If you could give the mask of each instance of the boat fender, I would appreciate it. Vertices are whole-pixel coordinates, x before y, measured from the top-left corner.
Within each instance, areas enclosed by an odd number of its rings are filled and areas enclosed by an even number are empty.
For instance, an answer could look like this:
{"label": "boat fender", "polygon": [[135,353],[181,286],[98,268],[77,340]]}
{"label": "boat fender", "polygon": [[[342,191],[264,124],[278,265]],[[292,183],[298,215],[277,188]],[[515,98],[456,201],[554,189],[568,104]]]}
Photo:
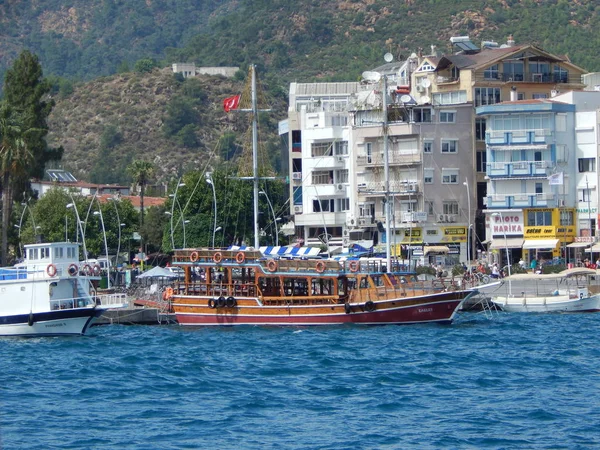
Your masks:
{"label": "boat fender", "polygon": [[242,264],[245,260],[245,253],[241,251],[237,253],[235,258],[237,263]]}
{"label": "boat fender", "polygon": [[33,314],[34,313],[30,312],[28,320],[28,326],[32,327],[34,323],[34,319]]}
{"label": "boat fender", "polygon": [[226,306],[226,301],[225,297],[221,296],[217,299],[217,306],[222,308]]}
{"label": "boat fender", "polygon": [[226,299],[226,306],[232,308],[238,305],[235,298],[231,296]]}
{"label": "boat fender", "polygon": [[375,310],[375,306],[374,302],[369,300],[365,304],[365,310],[369,312],[371,312]]}
{"label": "boat fender", "polygon": [[56,266],[53,264],[49,264],[46,269],[48,276],[52,277],[56,276],[57,272]]}
{"label": "boat fender", "polygon": [[92,269],[90,265],[89,264],[85,264],[83,267],[83,270],[84,274],[88,276],[91,275],[92,271]]}
{"label": "boat fender", "polygon": [[101,267],[97,264],[93,266],[93,274],[97,276],[100,275],[101,271]]}
{"label": "boat fender", "polygon": [[220,252],[216,252],[213,256],[213,261],[218,264],[219,263],[222,261],[223,257],[222,253]]}
{"label": "boat fender", "polygon": [[325,263],[323,261],[319,261],[318,263],[317,261],[315,268],[318,273],[323,273],[326,267]]}
{"label": "boat fender", "polygon": [[190,256],[190,261],[193,262],[197,262],[199,258],[199,255],[197,251],[193,251]]}
{"label": "boat fender", "polygon": [[208,300],[208,307],[212,309],[214,309],[216,307],[216,303],[215,299],[212,299],[212,298]]}
{"label": "boat fender", "polygon": [[349,303],[345,303],[344,306],[345,312],[346,314],[350,314],[352,312],[351,307]]}
{"label": "boat fender", "polygon": [[68,269],[68,272],[70,276],[75,276],[78,272],[78,268],[76,264],[71,264]]}
{"label": "boat fender", "polygon": [[349,270],[352,272],[357,272],[359,269],[359,265],[358,261],[350,261],[349,266]]}
{"label": "boat fender", "polygon": [[267,263],[267,269],[271,272],[275,272],[277,269],[277,263],[274,259],[270,259]]}

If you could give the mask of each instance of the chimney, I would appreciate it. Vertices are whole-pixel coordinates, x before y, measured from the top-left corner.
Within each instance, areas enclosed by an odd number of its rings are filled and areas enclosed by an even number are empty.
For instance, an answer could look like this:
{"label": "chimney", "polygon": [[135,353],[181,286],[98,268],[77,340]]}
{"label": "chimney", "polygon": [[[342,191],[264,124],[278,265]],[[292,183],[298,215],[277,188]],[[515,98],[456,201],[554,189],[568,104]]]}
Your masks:
{"label": "chimney", "polygon": [[512,86],[510,92],[510,101],[517,101],[518,97],[517,93],[517,89],[516,86]]}
{"label": "chimney", "polygon": [[437,49],[436,45],[431,45],[431,55],[433,56],[437,56],[437,52],[436,47]]}
{"label": "chimney", "polygon": [[513,47],[515,44],[515,42],[513,38],[512,34],[508,36],[507,42],[507,46],[509,47]]}

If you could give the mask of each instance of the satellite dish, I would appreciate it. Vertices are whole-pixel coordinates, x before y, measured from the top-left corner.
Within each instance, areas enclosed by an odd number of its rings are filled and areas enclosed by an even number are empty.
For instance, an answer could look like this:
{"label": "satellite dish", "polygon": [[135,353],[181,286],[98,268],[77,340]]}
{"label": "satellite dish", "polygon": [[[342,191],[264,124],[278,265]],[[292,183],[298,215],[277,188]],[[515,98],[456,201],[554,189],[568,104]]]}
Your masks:
{"label": "satellite dish", "polygon": [[429,79],[425,78],[422,82],[423,83],[421,83],[424,88],[429,88],[431,85],[431,81]]}
{"label": "satellite dish", "polygon": [[406,94],[400,97],[400,101],[404,103],[410,103],[412,100],[411,96]]}
{"label": "satellite dish", "polygon": [[393,55],[389,52],[384,55],[384,60],[389,63],[393,61]]}
{"label": "satellite dish", "polygon": [[366,71],[362,73],[362,77],[365,81],[372,82],[378,82],[381,78],[381,74],[377,72],[370,71]]}
{"label": "satellite dish", "polygon": [[429,104],[431,101],[430,97],[428,96],[422,96],[420,99],[422,104]]}

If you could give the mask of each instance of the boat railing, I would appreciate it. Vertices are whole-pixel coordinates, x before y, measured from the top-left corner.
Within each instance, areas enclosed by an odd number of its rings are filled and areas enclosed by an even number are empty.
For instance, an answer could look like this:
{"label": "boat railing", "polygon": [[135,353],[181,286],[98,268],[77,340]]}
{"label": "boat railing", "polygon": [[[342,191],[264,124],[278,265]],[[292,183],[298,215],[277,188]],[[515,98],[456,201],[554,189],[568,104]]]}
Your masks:
{"label": "boat railing", "polygon": [[116,307],[121,307],[125,305],[129,305],[129,301],[127,295],[124,293],[111,293],[109,294],[101,294],[96,297],[100,300],[100,305],[105,306],[109,306],[113,305]]}
{"label": "boat railing", "polygon": [[59,310],[71,309],[86,308],[94,305],[95,303],[93,299],[89,297],[74,297],[76,298],[54,299],[50,300],[50,308],[52,311]]}

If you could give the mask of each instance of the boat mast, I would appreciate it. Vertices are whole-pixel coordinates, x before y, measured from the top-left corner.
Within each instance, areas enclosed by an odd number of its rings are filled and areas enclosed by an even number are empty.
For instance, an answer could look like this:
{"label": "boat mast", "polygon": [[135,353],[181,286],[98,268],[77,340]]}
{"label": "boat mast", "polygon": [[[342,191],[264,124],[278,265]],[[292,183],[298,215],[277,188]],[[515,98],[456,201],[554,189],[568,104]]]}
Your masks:
{"label": "boat mast", "polygon": [[257,126],[258,114],[257,103],[256,80],[256,69],[255,65],[251,65],[252,84],[251,87],[252,115],[252,143],[253,165],[253,198],[254,220],[254,245],[255,249],[259,249],[259,237],[258,214],[259,179],[258,176],[258,147]]}
{"label": "boat mast", "polygon": [[384,163],[385,191],[384,204],[386,227],[386,268],[389,273],[391,270],[391,231],[390,202],[389,165],[388,142],[388,122],[387,99],[387,78],[384,74],[383,79],[383,93],[382,95],[383,115]]}

